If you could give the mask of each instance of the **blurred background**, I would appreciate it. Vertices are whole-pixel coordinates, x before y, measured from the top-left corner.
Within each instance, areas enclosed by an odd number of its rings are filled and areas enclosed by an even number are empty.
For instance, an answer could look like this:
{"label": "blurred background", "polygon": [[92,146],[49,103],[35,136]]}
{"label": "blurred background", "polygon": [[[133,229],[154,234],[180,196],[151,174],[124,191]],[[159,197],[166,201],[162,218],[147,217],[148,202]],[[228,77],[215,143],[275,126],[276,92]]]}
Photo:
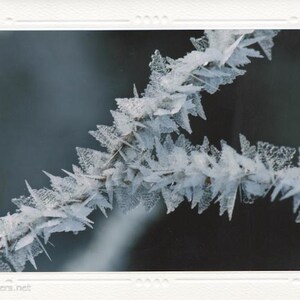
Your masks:
{"label": "blurred background", "polygon": [[[159,49],[162,55],[177,58],[183,56],[193,48],[188,38],[201,36],[203,31],[42,31],[20,32],[1,32],[0,37],[0,203],[1,217],[16,210],[10,199],[26,193],[25,178],[33,188],[49,187],[49,182],[42,169],[56,175],[63,175],[61,169],[71,170],[72,164],[77,164],[75,146],[98,149],[98,143],[87,133],[98,124],[112,124],[112,118],[109,111],[116,108],[114,99],[120,97],[131,97],[133,83],[141,93],[146,86],[150,72],[148,65],[155,49]],[[38,271],[154,271],[229,270],[300,270],[300,224],[295,223],[290,200],[271,203],[269,199],[258,199],[252,206],[237,202],[231,223],[226,215],[219,217],[217,203],[201,215],[187,203],[183,203],[176,211],[168,215],[163,204],[148,213],[138,209],[124,217],[117,209],[111,212],[106,220],[98,209],[90,216],[95,222],[95,228],[75,235],[67,233],[56,234],[49,239],[56,247],[47,246],[52,262],[43,254],[37,257]],[[211,142],[218,146],[220,139],[225,139],[231,145],[238,149],[238,133],[243,133],[253,143],[261,140],[276,144],[298,147],[300,143],[299,124],[300,108],[300,30],[281,31],[276,38],[271,62],[266,59],[256,59],[246,67],[247,73],[230,85],[221,87],[221,91],[213,95],[203,95],[203,103],[208,121],[192,119],[193,130],[192,139],[193,143],[201,143],[204,135],[208,136]],[[29,263],[25,271],[34,271]]]}

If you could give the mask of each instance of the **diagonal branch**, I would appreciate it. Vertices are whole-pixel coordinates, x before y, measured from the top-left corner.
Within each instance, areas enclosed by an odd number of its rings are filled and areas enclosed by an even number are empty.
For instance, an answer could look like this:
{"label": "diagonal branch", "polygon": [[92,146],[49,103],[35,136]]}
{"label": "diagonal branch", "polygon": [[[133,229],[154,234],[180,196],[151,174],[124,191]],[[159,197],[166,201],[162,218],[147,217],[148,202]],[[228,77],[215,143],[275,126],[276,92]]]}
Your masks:
{"label": "diagonal branch", "polygon": [[184,199],[191,201],[193,207],[197,205],[199,213],[203,212],[213,200],[220,202],[220,215],[226,211],[231,219],[237,190],[241,189],[245,199],[260,197],[277,182],[280,186],[274,193],[274,198],[280,193],[298,198],[296,183],[299,178],[299,167],[291,168],[290,163],[295,151],[289,148],[273,148],[268,144],[258,143],[254,151],[249,145],[246,139],[242,138],[242,156],[223,142],[221,151],[209,145],[207,140],[200,146],[192,146],[180,133],[183,129],[191,133],[189,115],[205,117],[201,101],[202,92],[214,93],[219,90],[219,86],[232,83],[236,77],[246,73],[241,67],[249,63],[252,57],[261,57],[260,52],[250,47],[258,42],[269,59],[273,38],[278,32],[270,30],[246,31],[235,30],[215,31],[205,31],[205,44],[203,38],[191,40],[197,49],[176,60],[163,58],[157,50],[152,57],[150,82],[141,97],[134,88],[134,98],[116,99],[119,108],[113,112],[114,126],[99,125],[96,130],[90,132],[107,151],[102,152],[90,149],[77,148],[80,167],[73,166],[73,173],[65,171],[68,175],[62,178],[48,174],[51,184],[51,189],[33,189],[27,184],[30,195],[11,200],[19,207],[14,214],[0,218],[0,252],[2,259],[0,267],[3,271],[15,270],[22,271],[28,259],[35,267],[34,256],[46,251],[39,238],[43,238],[45,245],[54,232],[71,231],[76,233],[92,226],[93,222],[88,217],[97,206],[106,216],[106,209],[111,209],[115,200],[125,213],[142,204],[149,211],[161,198],[166,204],[169,212],[174,210]]}

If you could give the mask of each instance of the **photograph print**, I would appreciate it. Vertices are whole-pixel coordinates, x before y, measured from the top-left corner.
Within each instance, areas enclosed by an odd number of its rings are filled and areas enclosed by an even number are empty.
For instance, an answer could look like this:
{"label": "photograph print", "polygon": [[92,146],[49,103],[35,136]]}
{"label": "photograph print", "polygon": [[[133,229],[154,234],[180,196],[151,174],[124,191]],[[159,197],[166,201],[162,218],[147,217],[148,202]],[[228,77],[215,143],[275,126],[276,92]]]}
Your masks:
{"label": "photograph print", "polygon": [[183,271],[271,271],[300,270],[300,157],[299,153],[300,81],[300,30],[248,30],[41,31],[0,31],[0,263],[0,272]]}

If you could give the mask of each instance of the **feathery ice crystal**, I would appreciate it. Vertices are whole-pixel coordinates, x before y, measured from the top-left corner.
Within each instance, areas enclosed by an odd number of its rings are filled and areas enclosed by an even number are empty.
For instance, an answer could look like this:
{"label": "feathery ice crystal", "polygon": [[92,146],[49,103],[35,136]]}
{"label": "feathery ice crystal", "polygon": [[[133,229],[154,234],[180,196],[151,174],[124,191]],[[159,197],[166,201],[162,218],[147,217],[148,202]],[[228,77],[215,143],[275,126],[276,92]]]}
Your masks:
{"label": "feathery ice crystal", "polygon": [[[151,72],[150,81],[143,94],[139,95],[134,86],[134,97],[117,99],[118,109],[111,112],[114,120],[113,126],[98,125],[96,130],[90,132],[106,150],[105,152],[77,147],[80,167],[73,166],[73,172],[65,171],[66,177],[61,178],[44,172],[50,178],[51,188],[34,189],[26,182],[29,194],[12,200],[17,207],[17,211],[0,218],[0,271],[23,271],[27,260],[36,268],[34,257],[43,252],[48,255],[44,245],[48,242],[50,235],[56,232],[78,232],[92,226],[92,221],[87,217],[97,206],[105,216],[107,208],[111,210],[115,201],[125,213],[142,204],[148,211],[159,201],[164,201],[168,212],[174,211],[183,200],[191,202],[191,208],[196,207],[200,215],[215,200],[220,203],[220,215],[226,212],[231,220],[238,192],[244,202],[250,202],[272,191],[271,200],[293,198],[294,210],[296,214],[300,205],[300,167],[292,164],[296,150],[288,147],[279,147],[259,141],[255,147],[244,136],[240,135],[241,152],[238,152],[222,141],[220,150],[209,144],[208,138],[204,138],[202,145],[193,146],[181,131],[192,132],[188,115],[198,116],[206,120],[205,112],[201,103],[201,96],[204,91],[212,94],[219,90],[220,86],[232,83],[237,76],[243,75],[246,71],[240,68],[251,62],[249,58],[260,58],[263,54],[251,47],[258,43],[266,57],[270,60],[274,37],[278,32],[274,30],[207,30],[202,38],[190,38],[195,49],[183,57],[175,60],[168,57],[163,58],[157,49],[154,53],[150,64]],[[300,214],[295,220],[300,223]]]}

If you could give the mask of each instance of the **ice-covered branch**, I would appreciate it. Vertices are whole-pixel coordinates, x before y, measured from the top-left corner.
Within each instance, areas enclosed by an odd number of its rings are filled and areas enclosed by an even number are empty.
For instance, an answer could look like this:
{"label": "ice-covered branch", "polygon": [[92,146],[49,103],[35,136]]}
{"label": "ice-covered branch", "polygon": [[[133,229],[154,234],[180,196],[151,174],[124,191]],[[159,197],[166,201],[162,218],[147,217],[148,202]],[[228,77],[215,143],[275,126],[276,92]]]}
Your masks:
{"label": "ice-covered branch", "polygon": [[62,178],[45,173],[51,180],[51,189],[33,189],[26,183],[30,195],[11,200],[19,207],[16,213],[0,218],[0,251],[2,258],[0,265],[2,271],[16,270],[21,272],[28,260],[35,266],[34,257],[42,252],[48,253],[44,247],[52,233],[66,231],[78,232],[92,226],[92,221],[87,217],[97,207],[106,215],[106,209],[112,209],[115,201],[125,213],[142,204],[148,211],[160,200],[165,201],[168,212],[172,211],[185,199],[191,202],[192,207],[198,206],[198,212],[202,213],[212,201],[220,201],[220,215],[227,211],[231,219],[237,192],[241,192],[242,200],[251,201],[264,195],[274,187],[272,199],[280,194],[284,198],[293,196],[296,211],[300,203],[299,190],[299,167],[291,167],[295,149],[274,146],[260,142],[254,147],[241,135],[242,154],[238,153],[224,142],[220,151],[209,145],[207,138],[201,146],[194,146],[180,133],[182,129],[191,134],[189,115],[199,116],[206,119],[201,100],[202,92],[215,93],[223,85],[232,83],[236,77],[245,73],[241,67],[249,63],[251,57],[262,57],[260,52],[251,47],[258,42],[267,57],[271,58],[272,40],[278,31],[266,30],[224,30],[214,31],[206,31],[203,37],[190,39],[196,49],[179,59],[163,58],[157,49],[152,57],[150,82],[141,96],[134,87],[134,98],[116,99],[119,108],[112,112],[114,122],[113,126],[98,125],[96,130],[90,132],[107,151],[102,152],[90,149],[77,148],[80,167],[73,166],[73,172],[64,171],[68,175]]}

